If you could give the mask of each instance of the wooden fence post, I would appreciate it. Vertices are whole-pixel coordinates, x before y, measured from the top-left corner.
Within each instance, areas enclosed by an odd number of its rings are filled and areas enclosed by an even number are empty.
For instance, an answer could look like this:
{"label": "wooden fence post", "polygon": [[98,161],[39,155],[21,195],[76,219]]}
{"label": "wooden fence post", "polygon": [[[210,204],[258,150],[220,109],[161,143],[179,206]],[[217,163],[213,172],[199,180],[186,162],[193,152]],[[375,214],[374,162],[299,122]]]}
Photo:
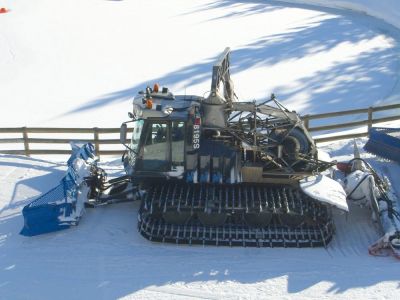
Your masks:
{"label": "wooden fence post", "polygon": [[94,130],[94,138],[95,148],[96,156],[100,158],[99,143],[99,131],[98,127],[95,127]]}
{"label": "wooden fence post", "polygon": [[305,115],[304,117],[303,115],[304,125],[307,130],[309,129],[309,115]]}
{"label": "wooden fence post", "polygon": [[24,145],[25,155],[29,157],[30,156],[28,134],[27,127],[23,127],[22,130],[23,137],[24,141]]}
{"label": "wooden fence post", "polygon": [[372,126],[372,122],[373,120],[372,116],[373,112],[373,107],[369,107],[368,110],[368,132]]}

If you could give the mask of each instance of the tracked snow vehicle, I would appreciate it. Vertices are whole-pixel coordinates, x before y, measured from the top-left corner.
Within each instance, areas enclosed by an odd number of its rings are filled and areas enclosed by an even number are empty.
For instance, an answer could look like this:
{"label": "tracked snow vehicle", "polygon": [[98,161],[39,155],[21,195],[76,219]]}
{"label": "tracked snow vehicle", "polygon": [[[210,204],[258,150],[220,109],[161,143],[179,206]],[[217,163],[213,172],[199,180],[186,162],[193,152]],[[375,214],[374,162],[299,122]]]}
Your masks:
{"label": "tracked snow vehicle", "polygon": [[[121,125],[121,141],[127,148],[123,158],[126,175],[107,182],[105,173],[97,164],[93,146],[88,144],[80,148],[75,147],[68,164],[69,168],[60,185],[28,204],[23,211],[25,226],[21,233],[25,235],[34,235],[67,228],[78,223],[84,211],[84,206],[95,206],[133,199],[141,201],[138,224],[139,232],[148,240],[184,244],[274,247],[306,247],[327,246],[335,231],[330,209],[334,206],[347,212],[346,194],[340,183],[320,174],[334,164],[320,160],[316,146],[297,113],[287,110],[274,96],[263,102],[245,102],[237,101],[229,71],[229,48],[227,48],[213,67],[211,89],[208,97],[174,95],[166,88],[161,89],[157,84],[152,88],[148,87],[134,98],[130,119]],[[132,131],[131,141],[127,140],[127,131]]]}
{"label": "tracked snow vehicle", "polygon": [[[126,144],[127,123],[133,123],[133,136],[123,160],[126,171],[132,182],[143,194],[139,215],[138,227],[141,234],[149,240],[176,243],[221,245],[303,247],[326,246],[331,239],[334,231],[330,210],[330,204],[346,209],[345,195],[338,183],[321,175],[310,177],[323,171],[333,164],[319,160],[316,147],[298,115],[284,107],[274,96],[264,102],[237,102],[229,72],[229,48],[227,48],[213,67],[211,89],[208,97],[173,95],[167,88],[160,89],[158,85],[140,92],[133,101],[133,109],[130,114],[131,120],[121,126],[121,141]],[[321,194],[321,185],[327,192]]]}

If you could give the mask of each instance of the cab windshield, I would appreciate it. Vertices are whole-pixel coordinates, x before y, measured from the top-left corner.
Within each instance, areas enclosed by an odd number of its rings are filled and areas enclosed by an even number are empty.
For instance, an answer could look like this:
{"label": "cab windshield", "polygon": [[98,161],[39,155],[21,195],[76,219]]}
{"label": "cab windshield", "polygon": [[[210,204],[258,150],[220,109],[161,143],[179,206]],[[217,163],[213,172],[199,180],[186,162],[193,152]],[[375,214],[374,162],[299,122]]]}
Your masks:
{"label": "cab windshield", "polygon": [[129,151],[128,157],[131,164],[132,165],[133,165],[136,159],[136,154],[138,151],[139,144],[144,122],[143,120],[138,120],[132,123],[135,125],[133,127],[132,136],[130,144],[130,148],[134,151]]}

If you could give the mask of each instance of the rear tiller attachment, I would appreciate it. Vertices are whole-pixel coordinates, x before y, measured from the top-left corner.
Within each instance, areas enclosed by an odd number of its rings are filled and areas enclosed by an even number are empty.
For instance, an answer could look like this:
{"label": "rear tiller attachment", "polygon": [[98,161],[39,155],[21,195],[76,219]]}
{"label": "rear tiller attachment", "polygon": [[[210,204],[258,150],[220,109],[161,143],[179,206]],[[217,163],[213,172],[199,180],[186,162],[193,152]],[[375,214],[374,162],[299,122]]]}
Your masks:
{"label": "rear tiller attachment", "polygon": [[372,219],[377,222],[382,237],[370,246],[368,250],[371,255],[380,256],[387,254],[400,259],[400,215],[399,211],[398,198],[391,185],[389,179],[384,176],[380,177],[366,161],[360,158],[358,149],[355,143],[355,151],[354,158],[348,164],[338,164],[338,167],[345,176],[340,180],[346,192],[348,200],[363,206],[366,205],[372,210]]}

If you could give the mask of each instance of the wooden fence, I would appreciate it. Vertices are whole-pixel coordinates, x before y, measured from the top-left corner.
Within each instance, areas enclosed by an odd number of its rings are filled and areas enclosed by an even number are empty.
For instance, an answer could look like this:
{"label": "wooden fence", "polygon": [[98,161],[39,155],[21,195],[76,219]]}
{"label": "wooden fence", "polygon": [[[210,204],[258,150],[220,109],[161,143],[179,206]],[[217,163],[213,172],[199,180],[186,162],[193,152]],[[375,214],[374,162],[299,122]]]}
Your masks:
{"label": "wooden fence", "polygon": [[[358,127],[367,126],[367,128],[362,132],[357,133],[341,134],[337,132],[328,137],[318,138],[314,138],[316,143],[332,141],[353,138],[368,136],[368,129],[377,124],[391,121],[400,120],[400,113],[396,110],[400,109],[400,104],[392,104],[390,105],[380,106],[357,109],[342,111],[311,115],[306,115],[302,116],[305,125],[314,137],[316,132],[320,132],[340,129],[343,130]],[[319,119],[330,119],[335,122],[335,124],[319,126],[311,126],[310,121]],[[361,114],[365,114],[365,119],[348,122],[338,122],[337,118],[347,116],[360,116]],[[374,116],[374,113],[379,112],[387,112],[393,110],[392,114],[388,114],[384,117],[378,117]]]}
{"label": "wooden fence", "polygon": [[[121,155],[124,149],[120,142],[119,137],[110,139],[101,138],[101,134],[114,134],[115,137],[120,132],[120,128],[33,128],[24,127],[20,128],[0,128],[0,144],[7,144],[12,145],[19,144],[23,144],[23,150],[0,150],[0,153],[5,154],[24,155],[28,156],[32,155],[55,154],[70,154],[70,150],[40,149],[32,149],[31,145],[36,144],[68,144],[73,140],[77,140],[83,142],[92,142],[95,146],[96,152],[99,156],[104,155]],[[306,115],[302,116],[306,126],[314,137],[316,143],[367,136],[368,130],[372,125],[389,121],[400,120],[400,115],[396,110],[400,108],[400,104],[393,104],[391,105],[365,108],[311,115]],[[364,126],[367,128],[360,133],[341,134],[338,132],[328,137],[315,137],[317,132],[323,132],[340,129],[340,130]],[[77,136],[72,139],[68,138],[43,138],[31,137],[32,134],[75,134]],[[338,117],[359,115],[364,113],[366,118],[361,120],[342,123],[337,122]],[[334,121],[335,123],[330,125],[316,126],[311,125],[311,121],[321,119]],[[394,110],[394,114],[390,116],[380,117],[378,118],[374,116],[375,112],[389,111]],[[117,150],[105,150],[101,149],[100,145],[120,145]],[[19,134],[22,136],[15,138],[3,138],[2,135]],[[85,135],[85,138],[80,138],[79,136]],[[92,138],[87,138],[88,134]]]}
{"label": "wooden fence", "polygon": [[[0,150],[0,153],[7,154],[24,155],[28,156],[32,155],[55,154],[70,154],[71,150],[37,149],[31,149],[31,144],[68,144],[72,141],[87,142],[94,144],[97,155],[121,155],[123,152],[123,147],[120,143],[119,137],[111,139],[102,139],[100,134],[119,134],[120,130],[119,128],[96,128],[98,127],[90,128],[33,128],[23,127],[21,128],[0,128],[0,134],[21,134],[22,138],[0,138],[0,144],[14,144],[23,143],[25,149],[21,150]],[[69,138],[35,138],[29,137],[29,134],[73,134],[77,135],[73,139]],[[101,150],[99,145],[121,145],[120,150]],[[84,135],[91,135],[93,138],[80,138]]]}

